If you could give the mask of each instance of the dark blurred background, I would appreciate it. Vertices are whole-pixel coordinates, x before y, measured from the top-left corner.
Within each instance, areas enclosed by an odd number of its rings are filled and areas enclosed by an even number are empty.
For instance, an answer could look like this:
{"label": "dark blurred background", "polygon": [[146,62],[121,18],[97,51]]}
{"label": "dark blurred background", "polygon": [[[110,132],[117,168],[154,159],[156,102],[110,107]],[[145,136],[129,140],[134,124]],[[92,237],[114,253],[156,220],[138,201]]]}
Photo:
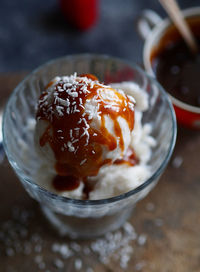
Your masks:
{"label": "dark blurred background", "polygon": [[[51,59],[65,55],[87,52],[92,53],[103,53],[123,58],[140,63],[142,62],[142,54],[143,42],[137,33],[135,25],[135,21],[143,9],[153,9],[162,16],[167,16],[157,0],[99,0],[99,16],[95,25],[86,31],[81,31],[69,26],[61,12],[60,4],[58,0],[4,0],[0,0],[0,72],[31,70],[41,64]],[[179,5],[183,8],[200,5],[200,0],[179,0]],[[65,0],[69,2],[75,0]]]}

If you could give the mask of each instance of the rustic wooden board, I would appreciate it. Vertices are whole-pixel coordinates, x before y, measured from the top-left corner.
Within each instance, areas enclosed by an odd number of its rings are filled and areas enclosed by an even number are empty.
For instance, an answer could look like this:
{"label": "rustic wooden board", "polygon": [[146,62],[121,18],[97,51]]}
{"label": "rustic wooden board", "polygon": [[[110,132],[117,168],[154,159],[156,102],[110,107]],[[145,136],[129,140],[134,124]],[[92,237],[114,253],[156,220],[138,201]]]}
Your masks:
{"label": "rustic wooden board", "polygon": [[[0,210],[0,272],[21,272],[44,271],[48,272],[63,271],[112,272],[128,271],[157,272],[200,272],[200,266],[200,152],[200,132],[178,128],[178,137],[174,154],[168,167],[154,190],[143,200],[138,204],[129,221],[134,227],[138,237],[132,241],[128,237],[129,249],[126,241],[125,245],[109,257],[105,264],[99,259],[99,255],[90,249],[94,241],[78,241],[74,243],[67,238],[59,237],[49,225],[41,212],[38,204],[26,194],[6,160],[0,166],[0,197],[1,201]],[[25,74],[9,74],[0,76],[0,106],[2,107],[8,95]],[[123,264],[122,257],[120,262],[119,254],[128,249],[132,250],[127,268],[122,268]],[[67,246],[73,251],[73,256],[69,257],[64,256]],[[122,237],[125,241],[126,237],[121,229]]]}

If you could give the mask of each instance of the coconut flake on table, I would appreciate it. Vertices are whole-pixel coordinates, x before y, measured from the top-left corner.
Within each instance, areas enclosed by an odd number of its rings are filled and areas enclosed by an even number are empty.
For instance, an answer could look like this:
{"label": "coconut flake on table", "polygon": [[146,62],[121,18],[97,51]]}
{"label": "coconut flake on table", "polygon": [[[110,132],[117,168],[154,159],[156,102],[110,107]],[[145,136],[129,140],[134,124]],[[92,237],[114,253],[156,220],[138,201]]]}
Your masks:
{"label": "coconut flake on table", "polygon": [[[1,222],[0,231],[0,250],[1,254],[6,254],[7,258],[16,258],[22,254],[26,254],[27,256],[31,254],[30,265],[37,265],[38,269],[48,271],[52,266],[52,262],[56,268],[68,270],[73,262],[75,271],[82,271],[81,269],[85,269],[84,271],[94,271],[92,267],[92,263],[87,261],[94,257],[99,261],[101,265],[107,264],[111,261],[114,261],[119,267],[119,271],[123,271],[129,267],[129,261],[134,257],[136,262],[135,270],[139,271],[148,264],[146,260],[138,260],[134,252],[139,247],[143,247],[148,239],[147,234],[144,233],[138,234],[131,223],[127,222],[118,230],[111,232],[109,232],[105,235],[88,242],[68,240],[62,241],[56,238],[50,242],[45,240],[40,234],[35,231],[38,229],[37,223],[31,233],[29,225],[33,222],[31,221],[37,222],[37,212],[16,206],[12,208],[12,213],[8,221]],[[50,259],[46,254],[47,245],[49,249],[48,254],[52,255]],[[20,234],[26,232],[25,237]]]}

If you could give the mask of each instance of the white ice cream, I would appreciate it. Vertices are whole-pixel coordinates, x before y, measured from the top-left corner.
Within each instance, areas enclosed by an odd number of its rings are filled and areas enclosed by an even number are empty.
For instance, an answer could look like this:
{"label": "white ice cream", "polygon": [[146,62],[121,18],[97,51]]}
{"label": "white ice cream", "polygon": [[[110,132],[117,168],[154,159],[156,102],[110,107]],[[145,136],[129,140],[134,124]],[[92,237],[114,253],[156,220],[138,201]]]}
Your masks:
{"label": "white ice cream", "polygon": [[[64,164],[68,167],[69,164],[73,165],[72,175],[77,175],[82,177],[94,175],[98,172],[95,170],[100,168],[95,164],[104,165],[106,160],[110,160],[112,162],[123,157],[126,153],[130,145],[133,126],[128,123],[130,117],[134,116],[134,109],[135,101],[133,97],[127,95],[122,91],[117,91],[109,86],[104,85],[99,82],[86,77],[80,77],[74,75],[67,77],[57,77],[50,82],[43,95],[40,97],[38,107],[39,116],[37,118],[35,133],[35,144],[37,152],[43,158],[43,162],[48,164],[52,169],[57,162]],[[61,155],[55,146],[51,145],[54,140],[60,145]],[[47,134],[48,140],[41,146],[41,138]],[[56,131],[62,134],[56,134],[55,127],[59,122],[59,128],[56,127]],[[111,148],[111,143],[117,146]],[[131,124],[135,123],[133,119]],[[74,123],[70,123],[72,119]]]}
{"label": "white ice cream", "polygon": [[151,155],[151,148],[155,146],[156,142],[154,138],[150,136],[151,130],[151,125],[149,124],[142,125],[142,112],[148,109],[148,98],[147,94],[134,83],[130,82],[123,82],[119,83],[110,84],[112,88],[123,90],[125,94],[129,95],[134,97],[136,101],[135,114],[135,124],[133,132],[131,133],[131,137],[130,146],[134,149],[135,153],[139,159],[139,164],[132,167],[125,164],[119,165],[113,165],[102,167],[96,177],[92,177],[91,180],[95,181],[96,185],[94,189],[90,194],[90,199],[99,199],[106,198],[118,195],[129,191],[137,187],[143,183],[151,174],[151,170],[148,165],[148,161]]}
{"label": "white ice cream", "polygon": [[[156,143],[153,137],[150,136],[151,132],[151,125],[149,124],[142,125],[142,112],[148,109],[148,96],[139,86],[131,82],[124,82],[120,83],[111,84],[112,88],[119,90],[120,93],[130,96],[133,101],[136,100],[135,113],[135,123],[133,131],[131,132],[125,119],[119,117],[117,120],[121,128],[125,145],[124,154],[130,146],[133,148],[138,159],[139,159],[139,163],[133,167],[126,164],[112,165],[105,165],[101,167],[97,175],[89,178],[91,182],[95,182],[95,187],[89,195],[89,199],[102,199],[118,195],[131,190],[142,184],[151,174],[151,170],[148,165],[148,161],[151,155],[151,149]],[[83,190],[84,186],[82,182],[78,188],[72,191],[68,191],[60,192],[56,191],[52,185],[52,180],[56,173],[53,166],[55,162],[54,154],[48,144],[42,149],[36,144],[37,148],[39,154],[43,154],[39,159],[38,163],[41,165],[35,176],[35,181],[41,186],[57,194],[67,197],[81,199],[83,196]],[[91,126],[98,130],[101,125],[101,119],[98,112],[98,100],[94,97],[91,99],[86,101],[85,106],[85,112],[92,121]],[[104,147],[103,155],[104,159],[111,158],[113,161],[121,157],[121,152],[119,144],[116,149],[112,151],[109,151]],[[115,93],[109,90],[107,91],[99,92],[99,96],[106,101],[110,100],[113,107],[115,104]],[[44,121],[42,121],[36,125],[36,143],[44,131],[47,125]],[[111,135],[115,135],[113,127],[113,121],[107,116],[105,116],[105,125]],[[51,97],[52,90],[50,88],[49,92]],[[55,81],[56,84],[58,78]]]}

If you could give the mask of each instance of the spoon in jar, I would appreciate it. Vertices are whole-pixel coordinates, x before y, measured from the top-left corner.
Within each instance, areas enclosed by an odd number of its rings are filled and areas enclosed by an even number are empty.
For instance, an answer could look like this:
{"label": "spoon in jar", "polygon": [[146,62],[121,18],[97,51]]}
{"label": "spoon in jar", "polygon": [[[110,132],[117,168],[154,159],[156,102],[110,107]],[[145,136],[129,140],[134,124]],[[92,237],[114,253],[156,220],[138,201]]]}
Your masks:
{"label": "spoon in jar", "polygon": [[186,43],[188,47],[193,54],[197,54],[198,50],[198,46],[193,34],[190,29],[182,14],[182,13],[176,1],[177,0],[159,0],[159,1],[170,17],[179,31]]}

